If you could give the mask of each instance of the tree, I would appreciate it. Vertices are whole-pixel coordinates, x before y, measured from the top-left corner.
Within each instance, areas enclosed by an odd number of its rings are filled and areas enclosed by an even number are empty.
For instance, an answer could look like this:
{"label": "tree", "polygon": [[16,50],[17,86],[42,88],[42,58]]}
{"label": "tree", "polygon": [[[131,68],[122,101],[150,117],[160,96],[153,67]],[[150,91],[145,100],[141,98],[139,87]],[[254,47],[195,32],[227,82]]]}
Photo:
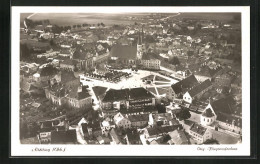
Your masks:
{"label": "tree", "polygon": [[170,60],[170,62],[168,63],[175,65],[179,65],[180,63],[179,59],[175,56]]}
{"label": "tree", "polygon": [[161,105],[162,104],[157,104],[156,107],[158,111],[158,113],[166,113],[166,109],[165,106]]}
{"label": "tree", "polygon": [[185,109],[181,109],[179,113],[176,113],[176,117],[181,121],[181,120],[185,120],[191,117],[191,115],[188,109],[184,108]]}

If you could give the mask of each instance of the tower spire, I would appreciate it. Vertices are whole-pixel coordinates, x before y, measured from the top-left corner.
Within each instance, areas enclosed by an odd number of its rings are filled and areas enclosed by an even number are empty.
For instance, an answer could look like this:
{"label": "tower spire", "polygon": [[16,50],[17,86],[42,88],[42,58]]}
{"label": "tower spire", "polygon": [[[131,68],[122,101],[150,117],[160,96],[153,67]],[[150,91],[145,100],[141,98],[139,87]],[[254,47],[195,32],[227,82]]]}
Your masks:
{"label": "tower spire", "polygon": [[138,33],[138,43],[136,44],[140,45],[143,43],[141,43],[140,30]]}
{"label": "tower spire", "polygon": [[143,24],[142,26],[142,31],[141,40],[141,44],[143,44],[144,35],[143,30]]}

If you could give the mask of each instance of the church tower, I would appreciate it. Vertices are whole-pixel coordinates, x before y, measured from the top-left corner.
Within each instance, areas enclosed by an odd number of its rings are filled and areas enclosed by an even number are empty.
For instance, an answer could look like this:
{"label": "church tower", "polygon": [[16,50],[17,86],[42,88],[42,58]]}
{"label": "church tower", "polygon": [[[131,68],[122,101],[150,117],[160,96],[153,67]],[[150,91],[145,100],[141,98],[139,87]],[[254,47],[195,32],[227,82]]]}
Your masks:
{"label": "church tower", "polygon": [[143,55],[143,48],[142,37],[140,35],[140,30],[138,35],[137,50],[137,55],[136,56],[138,60],[141,60]]}

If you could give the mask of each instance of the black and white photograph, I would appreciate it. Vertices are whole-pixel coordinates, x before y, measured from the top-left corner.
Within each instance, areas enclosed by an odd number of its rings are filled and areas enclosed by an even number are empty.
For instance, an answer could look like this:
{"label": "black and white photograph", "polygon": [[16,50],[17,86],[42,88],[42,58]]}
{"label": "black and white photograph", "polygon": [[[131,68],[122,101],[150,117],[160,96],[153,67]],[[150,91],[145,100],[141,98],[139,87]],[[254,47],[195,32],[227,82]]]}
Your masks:
{"label": "black and white photograph", "polygon": [[226,8],[216,7],[207,8],[199,7],[76,7],[65,8],[37,7],[33,8],[17,7],[13,14],[12,39],[12,77],[16,79],[12,81],[12,117],[12,147],[19,147],[14,154],[27,155],[97,155],[140,155],[202,155],[208,154],[213,155],[241,155],[250,153],[250,126],[249,61],[250,57],[249,44],[249,7],[230,7]]}

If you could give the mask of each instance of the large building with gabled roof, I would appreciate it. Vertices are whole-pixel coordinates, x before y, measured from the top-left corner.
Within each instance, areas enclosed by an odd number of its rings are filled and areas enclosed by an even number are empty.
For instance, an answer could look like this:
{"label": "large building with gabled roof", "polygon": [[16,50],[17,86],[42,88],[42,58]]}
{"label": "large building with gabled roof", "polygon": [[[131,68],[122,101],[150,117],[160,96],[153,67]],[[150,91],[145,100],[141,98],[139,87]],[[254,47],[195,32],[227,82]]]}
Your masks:
{"label": "large building with gabled roof", "polygon": [[141,87],[141,88],[122,89],[118,90],[114,89],[109,89],[104,95],[101,100],[101,104],[104,110],[108,110],[115,109],[119,110],[124,109],[136,109],[143,108],[151,106],[155,106],[155,97],[147,90]]}

